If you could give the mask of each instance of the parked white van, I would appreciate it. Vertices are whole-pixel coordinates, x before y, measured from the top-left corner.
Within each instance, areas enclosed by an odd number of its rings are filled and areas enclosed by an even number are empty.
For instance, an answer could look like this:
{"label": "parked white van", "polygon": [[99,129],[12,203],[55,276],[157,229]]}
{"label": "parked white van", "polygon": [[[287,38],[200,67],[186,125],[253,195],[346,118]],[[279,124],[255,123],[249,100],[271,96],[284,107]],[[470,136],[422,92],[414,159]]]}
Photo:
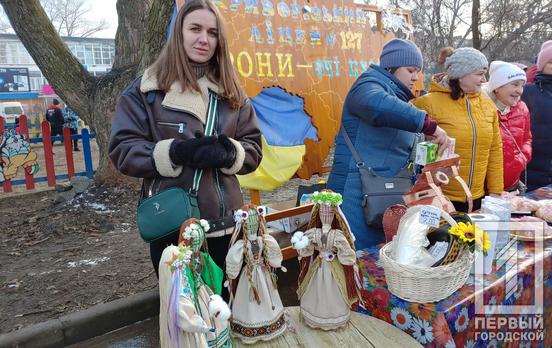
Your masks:
{"label": "parked white van", "polygon": [[19,116],[24,114],[24,110],[22,104],[19,102],[3,102],[5,103],[0,103],[0,116],[4,118],[5,123],[15,123],[16,120]]}

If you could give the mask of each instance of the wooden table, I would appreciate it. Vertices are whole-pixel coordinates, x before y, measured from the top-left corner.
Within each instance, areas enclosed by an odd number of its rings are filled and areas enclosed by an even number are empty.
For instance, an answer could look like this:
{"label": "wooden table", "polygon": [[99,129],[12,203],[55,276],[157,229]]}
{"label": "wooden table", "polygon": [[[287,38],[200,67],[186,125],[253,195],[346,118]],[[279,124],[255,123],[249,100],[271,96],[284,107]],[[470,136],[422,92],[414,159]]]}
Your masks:
{"label": "wooden table", "polygon": [[422,347],[416,340],[404,332],[390,324],[376,318],[358,313],[353,312],[350,322],[342,329],[335,331],[326,331],[309,328],[301,319],[299,307],[287,307],[286,309],[289,315],[288,330],[281,336],[270,341],[259,341],[253,345],[244,344],[237,339],[234,339],[234,347],[271,347],[275,348],[280,347],[295,347],[316,348],[335,347],[339,348],[360,347],[399,347],[403,348],[416,347]]}

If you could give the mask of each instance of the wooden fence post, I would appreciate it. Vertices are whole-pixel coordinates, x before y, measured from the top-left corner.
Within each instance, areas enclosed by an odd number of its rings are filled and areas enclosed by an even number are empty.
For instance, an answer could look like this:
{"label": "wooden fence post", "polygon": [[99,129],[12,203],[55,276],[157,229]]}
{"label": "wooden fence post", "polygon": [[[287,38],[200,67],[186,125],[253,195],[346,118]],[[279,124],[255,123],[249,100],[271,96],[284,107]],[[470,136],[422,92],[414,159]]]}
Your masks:
{"label": "wooden fence post", "polygon": [[85,166],[85,168],[86,176],[89,178],[93,178],[94,174],[90,142],[90,134],[88,129],[87,128],[83,128],[81,132],[82,134],[82,143]]}
{"label": "wooden fence post", "polygon": [[50,124],[46,121],[41,122],[42,138],[44,149],[45,167],[47,175],[47,180],[48,186],[54,186],[56,181],[54,165],[53,152],[53,145],[51,139],[51,135]]}
{"label": "wooden fence post", "polygon": [[[30,140],[28,126],[28,121],[26,116],[22,114],[19,118],[19,120],[20,134],[24,135],[26,140],[30,145]],[[31,190],[35,188],[34,181],[34,176],[32,175],[25,169],[24,171],[26,188],[27,190]]]}
{"label": "wooden fence post", "polygon": [[71,132],[69,127],[64,127],[63,130],[63,140],[65,151],[66,162],[68,174],[68,178],[70,179],[75,176],[74,161],[73,155],[72,138]]}

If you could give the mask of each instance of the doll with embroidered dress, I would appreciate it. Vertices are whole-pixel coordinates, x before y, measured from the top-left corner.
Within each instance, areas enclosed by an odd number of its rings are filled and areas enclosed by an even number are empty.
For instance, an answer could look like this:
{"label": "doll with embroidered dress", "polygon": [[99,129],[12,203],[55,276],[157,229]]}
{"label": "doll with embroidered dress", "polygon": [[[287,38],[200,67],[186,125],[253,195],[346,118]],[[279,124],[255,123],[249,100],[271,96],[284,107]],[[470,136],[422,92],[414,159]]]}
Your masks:
{"label": "doll with embroidered dress", "polygon": [[255,343],[260,340],[266,341],[281,335],[286,329],[283,306],[277,289],[275,268],[281,268],[285,271],[281,264],[283,257],[278,243],[266,230],[266,222],[264,217],[266,213],[266,208],[262,206],[246,205],[234,213],[236,225],[230,244],[230,248],[226,258],[226,272],[230,287],[232,312],[231,325],[231,334],[247,344]]}
{"label": "doll with embroidered dress", "polygon": [[171,245],[165,248],[162,254],[159,269],[160,314],[159,318],[160,332],[160,346],[165,348],[184,347],[218,348],[233,347],[229,334],[229,325],[228,320],[231,314],[229,307],[220,296],[222,285],[223,272],[213,261],[206,250],[205,234],[210,227],[206,220],[189,219],[183,223],[180,230],[178,246]]}
{"label": "doll with embroidered dress", "polygon": [[300,263],[298,294],[300,302],[301,315],[308,326],[325,330],[332,330],[345,326],[351,317],[351,308],[360,298],[360,277],[354,245],[354,237],[350,231],[346,220],[339,206],[342,202],[342,196],[329,190],[313,193],[313,208],[308,229],[304,232],[296,232],[291,241],[294,248],[298,251]]}

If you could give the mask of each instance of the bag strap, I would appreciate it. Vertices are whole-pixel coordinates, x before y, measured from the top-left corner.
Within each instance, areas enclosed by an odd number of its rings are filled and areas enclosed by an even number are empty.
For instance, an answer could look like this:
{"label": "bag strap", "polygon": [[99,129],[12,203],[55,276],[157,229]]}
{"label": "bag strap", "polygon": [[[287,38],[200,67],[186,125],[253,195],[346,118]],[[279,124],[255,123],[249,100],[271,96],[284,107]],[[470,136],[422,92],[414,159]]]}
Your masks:
{"label": "bag strap", "polygon": [[341,131],[348,147],[352,154],[353,158],[354,158],[358,168],[365,166],[365,164],[361,159],[352,142],[347,132],[343,126],[342,125],[341,130]]}
{"label": "bag strap", "polygon": [[[365,162],[363,162],[355,148],[347,132],[343,126],[341,126],[341,131],[346,142],[347,146],[351,152],[354,159],[358,168],[363,167],[365,166]],[[413,143],[413,152],[415,148],[418,141],[418,137],[419,136],[415,135]],[[407,168],[410,163],[414,163],[412,161],[413,158],[412,153],[412,151],[408,161],[407,166]],[[375,175],[374,171],[370,167],[366,168],[374,175]]]}
{"label": "bag strap", "polygon": [[[207,116],[204,135],[209,136],[213,135],[214,130],[214,126],[216,122],[218,101],[217,95],[209,89],[209,100]],[[190,194],[196,195],[199,190],[200,183],[203,172],[203,169],[195,169],[194,174],[192,187],[190,190]]]}

